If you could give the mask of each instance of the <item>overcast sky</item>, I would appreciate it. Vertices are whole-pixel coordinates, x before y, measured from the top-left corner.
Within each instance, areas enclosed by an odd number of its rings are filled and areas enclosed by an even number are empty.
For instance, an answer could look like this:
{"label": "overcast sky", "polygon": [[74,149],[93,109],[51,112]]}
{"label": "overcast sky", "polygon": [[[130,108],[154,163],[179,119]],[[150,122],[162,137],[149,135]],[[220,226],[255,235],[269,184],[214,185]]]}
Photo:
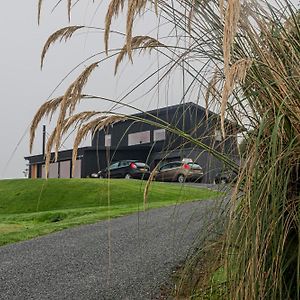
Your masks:
{"label": "overcast sky", "polygon": [[[66,1],[62,1],[61,5],[52,13],[51,9],[57,1],[44,1],[40,27],[37,23],[37,0],[17,1],[2,0],[0,14],[0,24],[1,58],[0,63],[1,95],[0,126],[1,155],[0,168],[0,178],[8,178],[23,177],[23,172],[26,167],[24,156],[29,155],[28,136],[30,123],[35,113],[39,107],[51,94],[56,86],[67,73],[78,63],[97,51],[103,51],[103,35],[92,31],[87,34],[79,34],[66,44],[56,44],[48,53],[43,71],[40,70],[40,55],[42,47],[48,36],[57,29],[69,25],[66,13]],[[131,70],[132,66],[128,62],[123,63],[119,76],[114,77],[113,73],[114,61],[104,62],[93,77],[87,89],[89,93],[116,99],[125,92],[128,86],[132,86],[149,71],[149,66],[157,67],[155,60],[147,56],[142,58],[135,58],[139,69]],[[74,9],[72,17],[71,24],[96,25],[103,28],[105,8],[97,9],[97,5],[92,3],[94,1],[80,1],[79,5]],[[135,102],[137,106],[146,109],[164,105],[152,97]],[[72,74],[53,95],[58,97],[82,69]],[[38,132],[33,154],[41,153],[41,127]],[[107,109],[108,105],[102,101],[96,104],[92,103],[86,104],[86,108],[93,108],[101,110]],[[112,36],[111,43],[112,47],[120,43],[120,38]],[[153,23],[147,22],[149,28],[142,26],[143,33],[149,33]],[[114,23],[115,28],[122,30],[122,20]],[[132,100],[142,95],[143,91],[132,95]],[[67,141],[64,146],[70,149],[72,141]],[[52,126],[47,126],[49,132]]]}
{"label": "overcast sky", "polygon": [[[0,17],[1,31],[0,29],[1,53],[0,68],[1,90],[0,133],[1,148],[0,175],[2,178],[21,177],[26,166],[24,156],[29,154],[28,145],[28,129],[31,119],[38,108],[48,96],[67,69],[74,65],[76,61],[76,52],[82,52],[82,49],[74,49],[70,59],[66,59],[66,52],[62,51],[58,51],[55,55],[61,56],[60,59],[51,59],[51,63],[47,63],[45,71],[41,72],[39,66],[39,59],[42,46],[48,35],[59,27],[67,24],[64,10],[60,9],[50,17],[49,9],[45,8],[48,14],[43,13],[43,21],[40,27],[37,26],[37,0],[17,1],[8,1],[3,0],[1,4]],[[41,148],[39,144],[34,150],[38,153]],[[74,58],[72,62],[72,55]]]}
{"label": "overcast sky", "polygon": [[[0,152],[1,156],[0,165],[0,178],[8,178],[23,177],[23,172],[27,166],[23,156],[29,156],[29,129],[30,123],[35,113],[41,104],[51,97],[61,95],[65,89],[76,77],[83,68],[94,61],[86,63],[70,75],[58,89],[54,91],[57,85],[71,69],[86,58],[93,54],[104,50],[103,34],[92,31],[76,34],[73,39],[65,44],[56,44],[52,47],[47,55],[44,69],[40,71],[40,56],[43,45],[49,35],[59,28],[69,25],[66,13],[66,1],[62,1],[59,7],[54,12],[50,12],[57,0],[44,0],[40,27],[37,23],[37,0],[20,0],[16,1],[2,0],[0,14],[0,39],[1,43],[0,52],[1,107],[0,112]],[[117,100],[147,75],[164,63],[153,53],[150,55],[134,56],[134,67],[126,60],[122,63],[118,75],[113,77],[114,61],[110,60],[103,62],[93,76],[85,90],[88,93],[106,97]],[[164,90],[147,93],[148,89],[157,81],[157,77],[128,97],[126,102],[133,102],[138,107],[145,110],[177,103],[181,100],[182,88],[179,79],[181,75],[177,75],[167,80]],[[71,24],[104,26],[104,17],[106,9],[105,1],[79,1],[78,5],[73,9]],[[147,19],[143,18],[135,25],[135,34],[146,34],[156,37],[157,19],[147,13]],[[102,101],[93,101],[82,105],[82,109],[90,109],[107,110],[111,105]],[[38,131],[33,154],[41,154],[41,125]],[[116,35],[112,35],[110,46],[114,47],[123,45],[123,39]],[[124,26],[124,19],[120,18],[113,23],[113,28],[121,31]],[[71,148],[72,138],[64,144],[64,148]],[[52,127],[45,122],[49,133]],[[92,2],[102,3],[101,7]],[[89,141],[86,141],[85,145],[89,145]],[[125,113],[130,111],[122,109]],[[169,31],[165,30],[164,36]],[[295,4],[299,2],[295,0]]]}

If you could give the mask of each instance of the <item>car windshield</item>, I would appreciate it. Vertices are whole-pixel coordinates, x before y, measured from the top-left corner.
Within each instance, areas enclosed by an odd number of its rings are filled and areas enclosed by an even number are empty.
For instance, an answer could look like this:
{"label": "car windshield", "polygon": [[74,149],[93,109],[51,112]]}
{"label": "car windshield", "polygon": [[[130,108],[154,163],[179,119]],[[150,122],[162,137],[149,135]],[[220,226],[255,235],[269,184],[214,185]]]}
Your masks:
{"label": "car windshield", "polygon": [[199,170],[202,169],[200,165],[193,163],[188,163],[189,166],[193,169]]}

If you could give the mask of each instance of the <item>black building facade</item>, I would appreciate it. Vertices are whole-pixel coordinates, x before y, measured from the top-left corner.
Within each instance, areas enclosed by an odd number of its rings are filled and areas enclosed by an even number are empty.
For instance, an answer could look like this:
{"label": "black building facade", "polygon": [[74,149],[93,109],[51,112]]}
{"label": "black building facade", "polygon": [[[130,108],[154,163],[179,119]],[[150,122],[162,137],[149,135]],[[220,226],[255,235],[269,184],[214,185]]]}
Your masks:
{"label": "black building facade", "polygon": [[[136,119],[143,118],[147,123],[136,120],[127,120],[119,122],[110,127],[100,131],[95,134],[92,139],[91,147],[86,147],[78,149],[78,155],[76,163],[74,177],[87,177],[92,173],[98,172],[112,162],[124,159],[137,159],[148,163],[152,169],[159,163],[190,158],[202,166],[205,175],[203,179],[204,182],[212,182],[215,176],[223,167],[222,162],[212,156],[208,152],[174,133],[170,132],[168,128],[175,127],[183,132],[229,156],[234,160],[238,160],[237,141],[237,127],[228,121],[226,121],[226,131],[227,135],[226,139],[222,139],[220,127],[220,120],[219,116],[194,103],[183,104],[162,108],[143,113],[133,115]],[[49,169],[49,178],[70,178],[72,166],[72,150],[60,151],[57,162],[52,162]],[[45,163],[42,155],[25,157],[29,162],[29,177],[34,178],[38,178],[45,177],[44,167]],[[153,124],[154,121],[168,127],[163,129]]]}

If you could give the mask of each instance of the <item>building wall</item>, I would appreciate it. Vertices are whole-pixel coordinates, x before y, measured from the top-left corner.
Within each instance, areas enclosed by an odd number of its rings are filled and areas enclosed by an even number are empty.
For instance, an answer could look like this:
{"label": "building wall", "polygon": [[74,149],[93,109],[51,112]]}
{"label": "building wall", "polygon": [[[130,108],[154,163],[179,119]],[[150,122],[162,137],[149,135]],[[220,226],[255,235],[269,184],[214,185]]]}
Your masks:
{"label": "building wall", "polygon": [[[152,147],[155,143],[155,151],[161,151],[165,149],[174,149],[181,147],[189,148],[194,145],[192,143],[174,133],[167,130],[165,132],[165,140],[159,141],[154,141],[155,131],[161,130],[161,128],[140,122],[136,122],[131,120],[126,120],[126,121],[115,124],[111,127],[101,131],[95,135],[92,141],[92,147],[99,150],[105,150],[105,136],[110,136],[111,145],[110,145],[111,149],[122,149],[132,147],[131,138],[132,135],[141,134],[148,132],[150,137],[148,143],[142,143],[139,145]],[[168,109],[158,110],[155,115],[157,117],[190,135],[194,138],[198,139],[200,138],[202,142],[211,145],[214,141],[215,132],[216,128],[220,128],[219,123],[219,119],[217,115],[211,113],[207,119],[205,110],[201,109],[196,106],[181,106]],[[156,121],[156,119],[145,114],[140,116],[149,121]]]}
{"label": "building wall", "polygon": [[[59,161],[52,163],[50,163],[48,171],[48,178],[79,178],[83,177],[82,174],[82,160],[78,159],[75,164],[74,174],[72,177],[72,162],[71,160],[67,160]],[[40,163],[38,164],[34,164],[30,165],[30,171],[29,178],[46,178],[46,174],[45,165],[44,163]]]}
{"label": "building wall", "polygon": [[[54,161],[54,153],[51,153],[51,157],[50,162],[51,160],[49,171],[50,178],[71,178],[72,158],[72,154],[73,152],[71,148],[70,150],[59,151],[58,158],[57,162]],[[41,154],[36,156],[25,157],[25,159],[29,161],[29,178],[32,178],[34,168],[35,164],[37,169],[37,174],[36,178],[45,178],[45,157]],[[74,178],[79,178],[84,177],[82,173],[84,168],[84,162],[83,164],[85,150],[91,148],[89,147],[78,148],[77,160],[74,172]]]}

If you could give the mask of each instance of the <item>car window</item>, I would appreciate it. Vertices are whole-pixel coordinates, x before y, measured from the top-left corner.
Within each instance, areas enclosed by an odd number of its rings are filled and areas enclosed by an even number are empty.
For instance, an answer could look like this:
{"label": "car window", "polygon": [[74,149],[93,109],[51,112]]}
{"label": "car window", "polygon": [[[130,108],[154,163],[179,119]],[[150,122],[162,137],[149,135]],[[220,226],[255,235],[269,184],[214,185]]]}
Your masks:
{"label": "car window", "polygon": [[115,162],[117,163],[113,163],[113,164],[109,166],[109,170],[112,170],[118,168],[119,164],[119,162]]}
{"label": "car window", "polygon": [[139,168],[148,168],[150,167],[146,164],[141,162],[135,162],[135,165]]}
{"label": "car window", "polygon": [[188,164],[192,169],[196,169],[197,170],[202,169],[201,166],[195,163],[188,163]]}
{"label": "car window", "polygon": [[169,163],[164,165],[160,168],[160,171],[165,170],[170,168],[170,164]]}
{"label": "car window", "polygon": [[124,167],[129,166],[130,162],[131,161],[121,161],[119,166],[122,167]]}
{"label": "car window", "polygon": [[171,168],[175,168],[181,166],[181,162],[172,162],[168,163],[164,165],[159,169],[161,170],[169,169]]}
{"label": "car window", "polygon": [[171,168],[176,168],[181,166],[183,164],[180,162],[174,162],[172,163],[171,164]]}

